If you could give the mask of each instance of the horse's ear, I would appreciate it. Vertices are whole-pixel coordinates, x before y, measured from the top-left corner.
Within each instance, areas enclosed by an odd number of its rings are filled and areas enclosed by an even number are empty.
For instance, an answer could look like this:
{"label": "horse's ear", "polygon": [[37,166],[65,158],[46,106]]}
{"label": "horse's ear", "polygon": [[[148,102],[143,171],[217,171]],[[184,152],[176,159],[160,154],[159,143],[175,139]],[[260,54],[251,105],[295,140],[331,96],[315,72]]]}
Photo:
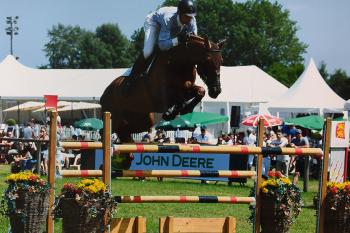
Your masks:
{"label": "horse's ear", "polygon": [[226,39],[222,39],[224,40],[220,40],[218,43],[218,46],[221,50],[226,41]]}
{"label": "horse's ear", "polygon": [[207,35],[204,35],[204,40],[206,48],[210,49],[211,47],[211,43],[210,45],[209,39]]}

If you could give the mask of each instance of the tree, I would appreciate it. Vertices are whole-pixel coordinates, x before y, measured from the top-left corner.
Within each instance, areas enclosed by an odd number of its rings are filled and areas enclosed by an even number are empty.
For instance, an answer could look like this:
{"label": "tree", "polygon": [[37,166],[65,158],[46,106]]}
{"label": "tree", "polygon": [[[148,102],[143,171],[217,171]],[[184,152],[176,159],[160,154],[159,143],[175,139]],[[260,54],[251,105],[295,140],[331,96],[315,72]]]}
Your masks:
{"label": "tree", "polygon": [[91,32],[87,32],[81,36],[80,42],[78,46],[80,53],[80,55],[79,68],[83,69],[87,69],[92,67],[97,68],[106,68],[113,67],[113,62],[111,53],[107,46]]}
{"label": "tree", "polygon": [[[302,56],[305,51],[307,46],[299,40],[296,34],[297,30],[296,22],[292,21],[289,17],[289,11],[282,9],[282,5],[278,3],[271,3],[266,0],[250,0],[242,3],[238,2],[235,3],[231,0],[220,0],[216,1],[208,0],[197,0],[196,3],[198,11],[197,16],[198,33],[201,35],[208,34],[209,38],[215,42],[226,37],[227,41],[223,51],[224,65],[234,66],[241,65],[255,65],[268,72],[280,81],[287,85],[293,83],[300,74],[300,70],[303,60]],[[166,0],[163,5],[170,6],[168,5],[176,6],[176,0]]]}
{"label": "tree", "polygon": [[130,45],[130,43],[127,38],[127,37],[122,34],[117,24],[104,24],[96,28],[96,37],[102,41],[105,44],[106,48],[110,53],[111,58],[112,62],[112,67],[127,67],[131,65],[132,61],[130,54],[128,50]]}
{"label": "tree", "polygon": [[350,77],[348,77],[345,71],[341,69],[337,69],[330,77],[328,83],[331,88],[341,97],[346,100],[350,99]]}
{"label": "tree", "polygon": [[145,38],[144,29],[142,28],[137,30],[136,30],[131,37],[131,45],[129,50],[131,57],[135,60],[139,54],[143,51],[144,43],[144,36]]}
{"label": "tree", "polygon": [[61,24],[57,24],[59,25],[54,25],[52,29],[48,31],[48,35],[50,40],[45,46],[44,51],[49,60],[49,68],[78,68],[80,59],[80,51],[78,50],[78,46],[81,36],[85,31],[78,26],[73,27],[71,26],[65,26]]}
{"label": "tree", "polygon": [[45,46],[44,50],[49,60],[49,64],[41,67],[54,68],[111,68],[128,67],[132,62],[132,58],[128,50],[130,46],[130,42],[128,40],[121,32],[117,24],[104,24],[98,27],[97,28],[95,33],[84,30],[77,26],[73,27],[60,24],[53,27],[48,33],[50,40]]}
{"label": "tree", "polygon": [[319,71],[324,80],[327,81],[329,78],[329,72],[328,74],[326,63],[323,61],[321,61],[320,66],[318,68]]}

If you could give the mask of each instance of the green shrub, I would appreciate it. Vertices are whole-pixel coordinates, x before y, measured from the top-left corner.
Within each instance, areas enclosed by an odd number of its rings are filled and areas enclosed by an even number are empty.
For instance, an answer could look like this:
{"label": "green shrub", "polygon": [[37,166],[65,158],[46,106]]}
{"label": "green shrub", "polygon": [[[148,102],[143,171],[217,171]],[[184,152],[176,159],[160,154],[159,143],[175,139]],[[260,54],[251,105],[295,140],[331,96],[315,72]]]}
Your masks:
{"label": "green shrub", "polygon": [[12,118],[11,118],[7,120],[6,123],[7,125],[12,126],[16,125],[16,120]]}

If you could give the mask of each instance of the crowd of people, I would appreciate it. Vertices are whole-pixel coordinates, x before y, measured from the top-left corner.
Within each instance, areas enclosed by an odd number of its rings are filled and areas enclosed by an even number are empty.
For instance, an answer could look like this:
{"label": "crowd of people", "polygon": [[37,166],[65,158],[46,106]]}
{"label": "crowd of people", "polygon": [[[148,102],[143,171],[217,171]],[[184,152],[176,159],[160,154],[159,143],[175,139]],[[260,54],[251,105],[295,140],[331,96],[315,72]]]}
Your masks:
{"label": "crowd of people", "polygon": [[[36,120],[32,119],[23,126],[18,128],[9,126],[5,129],[0,129],[0,163],[11,164],[11,168],[12,172],[18,172],[22,170],[36,170],[39,157],[41,159],[40,168],[43,175],[48,174],[48,147],[49,143],[48,126],[36,124]],[[61,148],[59,148],[56,155],[56,166],[60,169],[63,167],[68,168],[72,163],[77,164],[80,160],[80,151],[65,151]],[[81,135],[77,136],[73,135],[71,139],[74,140],[81,140],[83,139]],[[60,137],[61,127],[59,123],[58,130],[58,138]]]}

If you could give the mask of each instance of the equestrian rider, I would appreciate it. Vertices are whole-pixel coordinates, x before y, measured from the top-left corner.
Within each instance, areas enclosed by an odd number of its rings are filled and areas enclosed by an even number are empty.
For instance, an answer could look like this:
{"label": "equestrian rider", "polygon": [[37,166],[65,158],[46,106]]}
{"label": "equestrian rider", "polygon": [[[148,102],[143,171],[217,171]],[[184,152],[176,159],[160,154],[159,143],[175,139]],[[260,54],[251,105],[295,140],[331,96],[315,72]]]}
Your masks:
{"label": "equestrian rider", "polygon": [[135,82],[145,71],[148,67],[150,58],[156,45],[158,46],[160,50],[168,50],[177,45],[184,43],[188,40],[190,34],[197,34],[197,28],[195,16],[196,14],[196,9],[192,0],[180,0],[177,7],[163,7],[158,10],[147,15],[144,25],[144,29],[145,35],[143,53],[140,54],[136,60],[128,77],[124,81],[124,93],[129,92]]}

